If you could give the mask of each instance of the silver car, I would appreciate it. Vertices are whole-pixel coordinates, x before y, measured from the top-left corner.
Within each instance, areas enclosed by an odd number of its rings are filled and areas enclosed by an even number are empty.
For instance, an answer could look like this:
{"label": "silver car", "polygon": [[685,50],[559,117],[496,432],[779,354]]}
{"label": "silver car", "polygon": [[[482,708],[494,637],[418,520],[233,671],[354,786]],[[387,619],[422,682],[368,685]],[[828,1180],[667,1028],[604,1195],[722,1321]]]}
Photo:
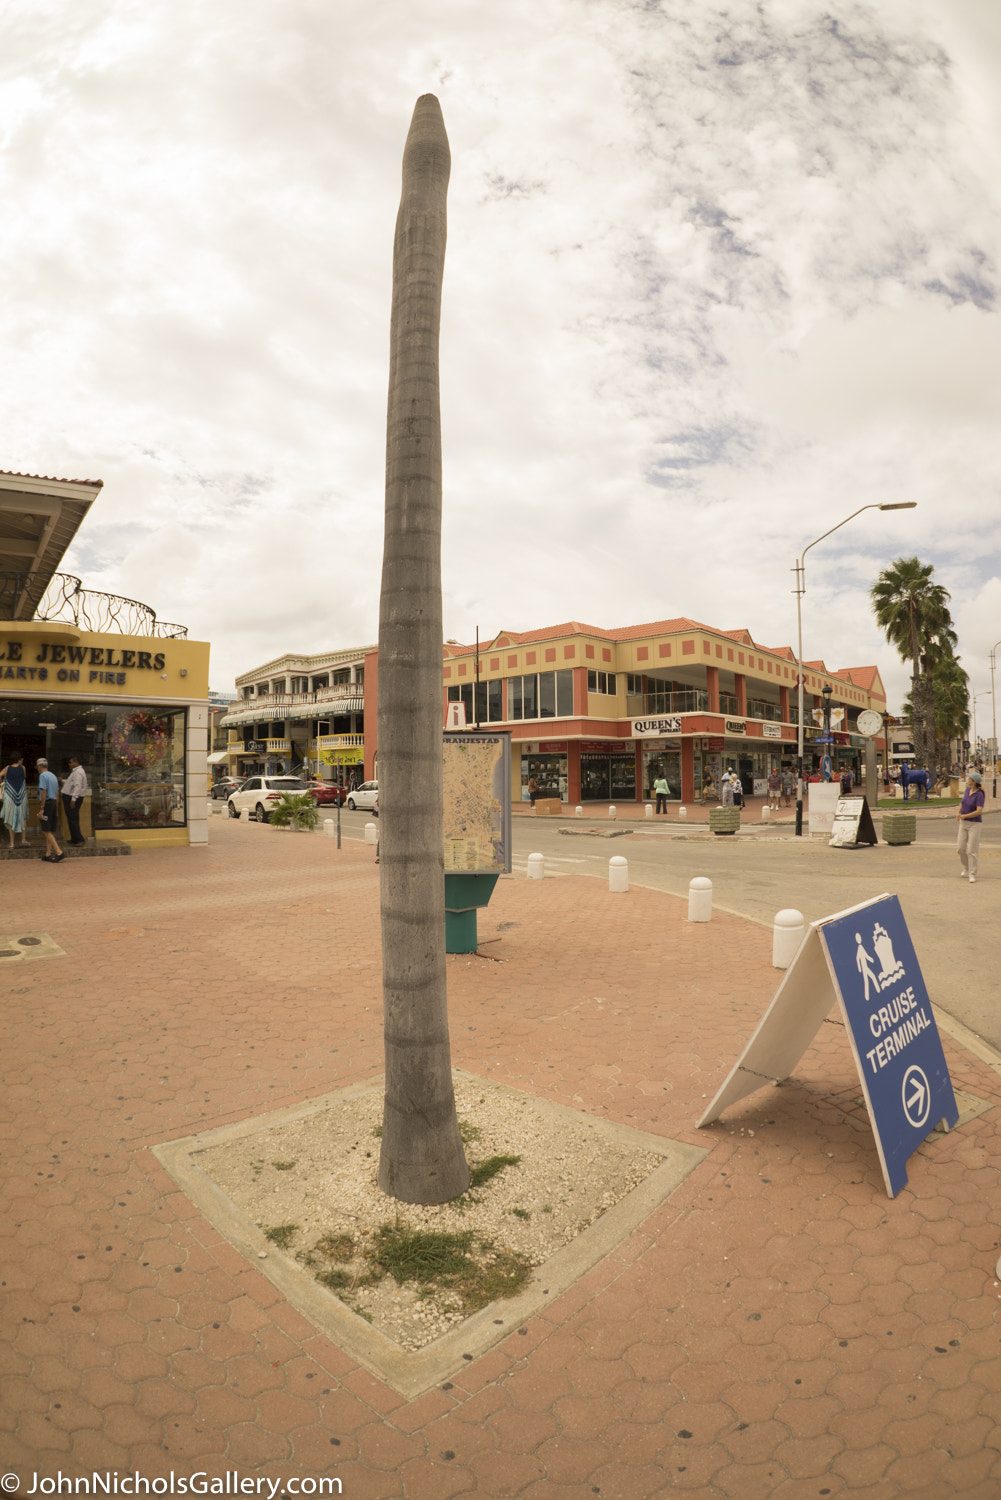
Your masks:
{"label": "silver car", "polygon": [[346,806],[351,810],[359,809],[366,810],[373,808],[378,798],[378,781],[365,781],[357,788],[349,793],[346,800]]}
{"label": "silver car", "polygon": [[260,823],[266,823],[270,811],[279,800],[283,793],[297,793],[309,791],[308,783],[299,777],[282,775],[278,776],[250,776],[237,791],[231,794],[227,800],[230,818],[239,818],[243,811],[248,811],[250,817]]}

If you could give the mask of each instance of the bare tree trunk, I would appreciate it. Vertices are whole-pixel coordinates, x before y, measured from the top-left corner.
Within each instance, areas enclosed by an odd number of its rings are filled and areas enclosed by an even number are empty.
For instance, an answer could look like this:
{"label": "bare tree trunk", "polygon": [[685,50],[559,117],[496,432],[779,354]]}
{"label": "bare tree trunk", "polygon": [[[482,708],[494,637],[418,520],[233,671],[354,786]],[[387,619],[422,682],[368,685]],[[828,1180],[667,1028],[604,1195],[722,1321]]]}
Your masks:
{"label": "bare tree trunk", "polygon": [[395,234],[387,438],[385,543],[380,609],[378,719],[381,905],[386,1085],[378,1184],[388,1194],[414,1204],[445,1202],[464,1192],[470,1180],[458,1127],[452,1081],[446,993],[443,833],[441,526],[442,474],[438,358],[450,153],[438,99],[428,94],[417,100],[404,153],[402,194]]}

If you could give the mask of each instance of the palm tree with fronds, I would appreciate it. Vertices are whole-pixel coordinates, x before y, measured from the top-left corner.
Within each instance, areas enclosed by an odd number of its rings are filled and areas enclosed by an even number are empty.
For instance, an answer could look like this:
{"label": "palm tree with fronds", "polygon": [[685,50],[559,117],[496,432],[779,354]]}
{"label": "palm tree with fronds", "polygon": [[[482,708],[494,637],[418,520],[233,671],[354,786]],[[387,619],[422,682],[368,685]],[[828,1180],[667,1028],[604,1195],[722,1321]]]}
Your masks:
{"label": "palm tree with fronds", "polygon": [[[961,742],[969,737],[971,719],[968,675],[957,656],[950,654],[941,656],[935,663],[931,672],[931,680],[934,691],[935,730],[938,744],[940,768],[947,769],[946,762],[952,762],[954,742]],[[909,694],[903,706],[904,716],[912,716],[912,702]]]}
{"label": "palm tree with fronds", "polygon": [[[890,567],[882,571],[870,592],[875,618],[890,644],[896,648],[902,659],[911,663],[912,734],[918,766],[934,769],[935,749],[935,694],[931,676],[934,662],[951,653],[957,641],[948,606],[950,595],[943,586],[932,581],[933,566],[912,557],[896,559]],[[927,658],[927,666],[923,672],[923,658]]]}

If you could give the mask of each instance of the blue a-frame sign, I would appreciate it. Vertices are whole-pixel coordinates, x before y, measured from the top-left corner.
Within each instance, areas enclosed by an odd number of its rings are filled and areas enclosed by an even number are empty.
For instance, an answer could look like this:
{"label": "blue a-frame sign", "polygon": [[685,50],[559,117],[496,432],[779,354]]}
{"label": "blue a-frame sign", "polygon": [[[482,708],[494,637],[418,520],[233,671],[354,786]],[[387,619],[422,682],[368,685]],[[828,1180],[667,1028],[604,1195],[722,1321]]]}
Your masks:
{"label": "blue a-frame sign", "polygon": [[723,1109],[762,1086],[765,1080],[787,1078],[834,1003],[840,1005],[866,1101],[888,1194],[894,1197],[907,1183],[907,1159],[939,1123],[949,1129],[958,1121],[958,1109],[929,998],[898,898],[887,894],[813,924],[746,1050],[698,1124],[704,1126],[717,1118]]}

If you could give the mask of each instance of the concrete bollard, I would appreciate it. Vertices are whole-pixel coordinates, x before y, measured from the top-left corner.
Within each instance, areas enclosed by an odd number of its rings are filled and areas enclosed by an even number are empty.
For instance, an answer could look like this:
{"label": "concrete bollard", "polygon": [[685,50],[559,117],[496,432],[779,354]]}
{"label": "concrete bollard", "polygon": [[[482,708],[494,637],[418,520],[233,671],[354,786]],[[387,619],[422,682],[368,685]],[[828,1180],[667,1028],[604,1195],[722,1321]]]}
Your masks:
{"label": "concrete bollard", "polygon": [[544,878],[544,870],[545,862],[543,854],[539,853],[533,853],[528,856],[527,865],[527,878],[540,880]]}
{"label": "concrete bollard", "polygon": [[654,815],[654,808],[653,804],[645,804],[645,816],[648,818],[652,818]]}
{"label": "concrete bollard", "polygon": [[575,808],[575,817],[581,818],[583,815],[583,809],[580,805]]}
{"label": "concrete bollard", "polygon": [[378,831],[376,822],[367,822],[364,827],[364,844],[375,846],[378,842]]}
{"label": "concrete bollard", "polygon": [[608,817],[613,820],[617,818],[617,809],[614,805],[610,805],[608,809]]}
{"label": "concrete bollard", "polygon": [[795,909],[783,909],[775,915],[773,931],[773,952],[772,963],[775,968],[786,969],[790,966],[803,940],[805,929],[805,920],[803,914]]}
{"label": "concrete bollard", "polygon": [[333,819],[327,818],[324,822],[323,832],[326,837],[331,838],[335,837],[335,825]]}
{"label": "concrete bollard", "polygon": [[695,877],[690,881],[689,890],[689,900],[688,921],[693,922],[710,922],[712,913],[712,881],[706,877]]}
{"label": "concrete bollard", "polygon": [[628,860],[622,856],[614,856],[609,861],[609,891],[615,893],[628,892]]}
{"label": "concrete bollard", "polygon": [[766,803],[761,810],[761,822],[770,822],[770,808]]}
{"label": "concrete bollard", "polygon": [[687,807],[683,804],[679,806],[678,815],[679,820],[683,820],[687,819]]}

